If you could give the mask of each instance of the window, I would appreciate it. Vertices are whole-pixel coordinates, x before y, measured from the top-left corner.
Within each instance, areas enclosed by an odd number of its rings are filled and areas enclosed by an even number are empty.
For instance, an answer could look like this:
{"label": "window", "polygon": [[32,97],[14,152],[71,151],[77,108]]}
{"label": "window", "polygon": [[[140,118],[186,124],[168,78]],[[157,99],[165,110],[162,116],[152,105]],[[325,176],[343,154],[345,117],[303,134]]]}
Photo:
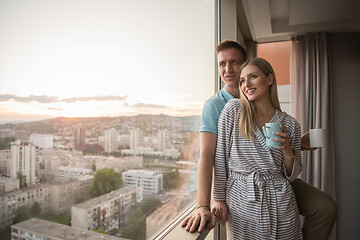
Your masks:
{"label": "window", "polygon": [[[0,4],[0,51],[0,79],[5,79],[0,90],[0,106],[7,121],[52,119],[46,126],[37,128],[43,134],[54,135],[54,149],[39,149],[40,159],[50,179],[55,177],[51,164],[46,162],[45,153],[58,164],[98,170],[109,167],[120,173],[132,170],[147,170],[137,177],[123,182],[140,186],[136,197],[118,210],[124,213],[117,231],[107,225],[102,226],[107,233],[131,239],[137,234],[141,234],[141,239],[149,239],[166,226],[195,201],[196,181],[195,164],[180,164],[185,161],[196,163],[199,144],[199,133],[200,117],[203,104],[215,91],[215,13],[213,0],[194,1],[190,0],[174,1],[163,0],[145,1],[124,0],[120,1],[85,0],[69,1],[31,2],[20,0],[21,4],[5,1]],[[71,202],[72,194],[59,193],[59,202]],[[44,200],[44,205],[50,206],[51,195]],[[36,201],[38,196],[32,194],[32,200]],[[67,206],[60,204],[59,212]],[[90,162],[88,156],[94,157]],[[47,179],[41,179],[42,184]]]}

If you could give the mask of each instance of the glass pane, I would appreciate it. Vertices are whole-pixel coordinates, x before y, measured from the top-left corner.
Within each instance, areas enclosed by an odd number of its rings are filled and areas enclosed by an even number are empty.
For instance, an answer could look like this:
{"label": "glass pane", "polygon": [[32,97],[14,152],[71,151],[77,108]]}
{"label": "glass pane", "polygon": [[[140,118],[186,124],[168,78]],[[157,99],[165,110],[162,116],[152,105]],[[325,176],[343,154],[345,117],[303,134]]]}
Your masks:
{"label": "glass pane", "polygon": [[[130,239],[150,239],[167,226],[196,199],[196,163],[198,154],[200,117],[203,104],[215,91],[215,13],[213,0],[151,1],[115,0],[55,0],[51,1],[33,0],[0,0],[0,137],[1,141],[0,172],[6,179],[20,179],[9,184],[6,194],[12,197],[16,189],[21,188],[22,195],[15,195],[16,199],[32,196],[21,205],[28,206],[21,211],[29,211],[29,215],[64,224],[70,224],[85,231],[92,230]],[[11,219],[17,214],[18,202],[12,208],[0,214],[5,219]],[[48,228],[39,228],[38,237]]]}

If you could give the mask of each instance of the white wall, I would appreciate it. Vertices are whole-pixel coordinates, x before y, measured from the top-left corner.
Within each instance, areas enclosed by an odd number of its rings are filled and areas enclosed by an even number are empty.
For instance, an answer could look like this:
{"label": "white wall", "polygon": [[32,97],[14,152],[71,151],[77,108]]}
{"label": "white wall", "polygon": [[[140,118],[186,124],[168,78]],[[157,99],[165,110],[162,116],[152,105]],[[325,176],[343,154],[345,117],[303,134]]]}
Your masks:
{"label": "white wall", "polygon": [[360,91],[360,32],[355,33],[336,33],[330,35],[331,56],[333,86],[333,108],[335,165],[336,183],[336,199],[338,206],[337,231],[337,239],[360,239],[360,205],[360,153],[359,149],[360,137]]}

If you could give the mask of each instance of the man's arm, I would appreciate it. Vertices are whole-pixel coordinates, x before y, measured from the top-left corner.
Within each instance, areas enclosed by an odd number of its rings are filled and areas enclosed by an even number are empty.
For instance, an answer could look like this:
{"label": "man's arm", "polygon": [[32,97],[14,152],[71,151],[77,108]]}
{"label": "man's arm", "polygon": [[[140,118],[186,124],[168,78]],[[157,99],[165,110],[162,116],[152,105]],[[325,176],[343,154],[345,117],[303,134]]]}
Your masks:
{"label": "man's arm", "polygon": [[301,151],[306,150],[308,150],[313,151],[317,149],[318,148],[314,148],[310,147],[310,140],[309,133],[308,131],[302,136],[301,141]]}
{"label": "man's arm", "polygon": [[215,218],[212,214],[210,210],[210,202],[213,168],[216,148],[217,134],[208,132],[200,132],[200,156],[198,161],[197,178],[197,208],[193,214],[185,219],[182,224],[183,227],[186,226],[186,230],[192,232],[196,231],[197,226],[200,233],[203,229],[208,221],[210,229],[214,227],[216,222]]}

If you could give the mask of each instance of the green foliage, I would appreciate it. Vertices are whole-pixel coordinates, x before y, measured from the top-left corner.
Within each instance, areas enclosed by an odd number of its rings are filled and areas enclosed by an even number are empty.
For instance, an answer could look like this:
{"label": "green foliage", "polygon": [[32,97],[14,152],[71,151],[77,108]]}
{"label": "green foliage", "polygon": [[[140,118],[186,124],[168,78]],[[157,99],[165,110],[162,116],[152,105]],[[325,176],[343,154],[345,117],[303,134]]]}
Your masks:
{"label": "green foliage", "polygon": [[11,228],[9,227],[7,228],[6,228],[0,231],[0,240],[11,240]]}
{"label": "green foliage", "polygon": [[172,171],[165,172],[163,173],[163,177],[164,181],[163,184],[164,189],[167,190],[175,188],[178,183],[178,182],[180,175],[178,169],[173,169]]}
{"label": "green foliage", "polygon": [[94,164],[92,164],[92,171],[94,171],[95,173],[96,169],[96,165]]}
{"label": "green foliage", "polygon": [[0,138],[0,150],[4,150],[12,148],[11,147],[11,142],[14,142],[15,140],[15,138],[13,137],[6,137],[4,138]]}
{"label": "green foliage", "polygon": [[161,203],[160,199],[153,197],[145,197],[141,203],[140,208],[145,216],[146,216],[153,212],[157,207],[161,205]]}
{"label": "green foliage", "polygon": [[35,202],[34,203],[30,209],[30,213],[31,217],[37,217],[41,215],[41,207],[40,205],[37,201]]}
{"label": "green foliage", "polygon": [[89,193],[93,198],[110,192],[114,190],[116,190],[122,187],[123,183],[122,181],[122,177],[120,173],[114,171],[114,169],[105,168],[97,171],[96,171],[93,183],[90,185],[89,189]]}
{"label": "green foliage", "polygon": [[71,224],[71,212],[69,211],[67,212],[66,212],[59,214],[48,213],[44,215],[40,216],[40,218],[46,220],[57,223],[70,226]]}
{"label": "green foliage", "polygon": [[139,206],[136,210],[131,212],[129,216],[128,223],[124,230],[122,234],[122,237],[134,240],[145,240],[146,238],[146,219],[144,214]]}
{"label": "green foliage", "polygon": [[152,213],[155,209],[161,205],[161,203],[160,199],[153,197],[146,197],[148,198],[144,198],[140,205],[135,210],[130,213],[127,226],[124,229],[122,233],[122,237],[134,240],[144,240],[146,237],[146,216]]}
{"label": "green foliage", "polygon": [[102,233],[102,234],[106,234],[106,233],[103,227],[99,227],[101,228],[94,229],[93,232]]}
{"label": "green foliage", "polygon": [[13,219],[13,224],[15,224],[26,220],[30,218],[30,214],[29,207],[27,206],[22,206],[18,208],[17,208],[15,212],[15,215]]}
{"label": "green foliage", "polygon": [[25,187],[27,187],[26,178],[25,174],[24,176],[23,173],[20,171],[18,171],[17,174],[17,178],[20,182],[20,187],[21,189]]}

